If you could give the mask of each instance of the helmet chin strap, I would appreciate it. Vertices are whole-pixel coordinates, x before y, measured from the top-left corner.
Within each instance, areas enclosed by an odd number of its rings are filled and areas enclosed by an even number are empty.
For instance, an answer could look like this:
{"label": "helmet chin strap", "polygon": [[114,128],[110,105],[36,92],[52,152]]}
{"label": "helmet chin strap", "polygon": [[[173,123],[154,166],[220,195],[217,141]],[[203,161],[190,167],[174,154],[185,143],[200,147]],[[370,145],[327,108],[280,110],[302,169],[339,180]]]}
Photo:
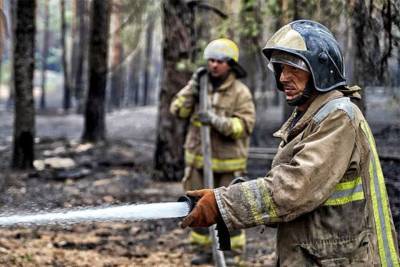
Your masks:
{"label": "helmet chin strap", "polygon": [[313,94],[314,88],[312,81],[308,81],[308,82],[306,85],[305,89],[302,94],[293,99],[289,100],[286,100],[289,106],[300,106],[304,104],[311,98]]}

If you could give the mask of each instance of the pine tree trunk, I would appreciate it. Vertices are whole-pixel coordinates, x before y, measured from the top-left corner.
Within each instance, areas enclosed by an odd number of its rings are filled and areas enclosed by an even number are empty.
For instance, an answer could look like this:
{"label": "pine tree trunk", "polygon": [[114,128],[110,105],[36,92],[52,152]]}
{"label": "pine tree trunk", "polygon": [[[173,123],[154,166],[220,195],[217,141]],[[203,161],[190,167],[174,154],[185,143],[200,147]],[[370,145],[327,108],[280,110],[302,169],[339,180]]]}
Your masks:
{"label": "pine tree trunk", "polygon": [[151,89],[149,85],[150,84],[149,79],[151,66],[152,46],[152,41],[155,23],[155,18],[153,17],[148,17],[147,20],[148,26],[147,24],[146,37],[145,53],[144,66],[144,72],[143,99],[143,104],[144,106],[148,104],[149,102],[149,92]]}
{"label": "pine tree trunk", "polygon": [[77,0],[77,14],[79,21],[78,32],[79,30],[79,49],[77,53],[77,60],[75,70],[76,70],[74,82],[74,90],[77,103],[77,113],[82,114],[84,110],[84,98],[86,86],[85,85],[85,80],[86,76],[84,75],[86,70],[85,66],[87,66],[87,50],[87,40],[86,36],[88,32],[88,27],[86,26],[87,18],[87,7],[86,0]]}
{"label": "pine tree trunk", "polygon": [[111,5],[109,1],[97,0],[93,0],[91,11],[91,25],[89,56],[89,88],[85,112],[83,141],[96,142],[105,140],[106,136],[105,117],[105,98],[107,75],[108,41],[110,21]]}
{"label": "pine tree trunk", "polygon": [[[15,3],[9,5],[10,11],[10,30],[11,28],[10,37],[10,47],[14,48],[14,43],[15,37],[17,16],[16,11],[16,7]],[[11,110],[14,106],[15,94],[15,90],[14,67],[11,67],[10,69],[9,94],[6,105],[8,110]],[[10,66],[14,66],[14,49],[9,49],[10,65]]]}
{"label": "pine tree trunk", "polygon": [[66,29],[65,8],[65,0],[61,0],[60,4],[61,20],[61,37],[62,57],[63,73],[64,81],[63,108],[66,112],[67,111],[71,108],[71,92],[69,76],[67,58],[67,54],[66,33]]}
{"label": "pine tree trunk", "polygon": [[122,4],[120,0],[113,0],[114,7],[114,11],[111,17],[111,26],[113,35],[111,41],[112,39],[111,52],[111,65],[112,73],[110,81],[110,98],[109,105],[111,109],[118,109],[122,107],[124,95],[123,72],[123,68],[121,64],[123,60],[123,47],[121,37],[121,31],[119,30],[121,26],[121,9]]}
{"label": "pine tree trunk", "polygon": [[177,180],[182,178],[184,169],[183,152],[183,145],[186,131],[185,122],[176,118],[169,113],[169,106],[174,95],[186,84],[190,77],[190,72],[177,70],[176,65],[180,60],[188,59],[191,54],[190,25],[186,24],[192,20],[187,16],[191,14],[182,0],[165,0],[162,5],[163,13],[163,28],[164,32],[163,49],[164,68],[160,91],[159,100],[158,124],[155,157],[155,168],[161,172],[162,176],[161,180]]}
{"label": "pine tree trunk", "polygon": [[70,60],[69,77],[70,81],[69,83],[71,91],[72,96],[76,98],[76,89],[75,87],[76,83],[76,79],[78,60],[78,56],[80,48],[79,31],[79,22],[80,16],[79,3],[78,5],[79,0],[74,0],[70,3],[72,3],[73,18],[72,19],[71,31],[72,47],[70,55]]}
{"label": "pine tree trunk", "polygon": [[3,1],[1,0],[0,1],[0,58],[3,52],[4,42],[4,41],[7,29],[7,23],[6,19],[3,5]]}
{"label": "pine tree trunk", "polygon": [[46,77],[47,61],[49,46],[49,5],[48,1],[50,0],[45,0],[44,5],[44,20],[45,20],[44,24],[42,46],[42,52],[41,57],[42,55],[41,66],[41,88],[40,105],[40,109],[42,110],[46,109]]}
{"label": "pine tree trunk", "polygon": [[16,0],[16,24],[14,44],[14,64],[15,100],[15,112],[13,146],[12,167],[16,169],[27,169],[33,167],[34,153],[35,121],[35,114],[33,92],[34,53],[35,27],[35,12],[36,6],[35,1]]}

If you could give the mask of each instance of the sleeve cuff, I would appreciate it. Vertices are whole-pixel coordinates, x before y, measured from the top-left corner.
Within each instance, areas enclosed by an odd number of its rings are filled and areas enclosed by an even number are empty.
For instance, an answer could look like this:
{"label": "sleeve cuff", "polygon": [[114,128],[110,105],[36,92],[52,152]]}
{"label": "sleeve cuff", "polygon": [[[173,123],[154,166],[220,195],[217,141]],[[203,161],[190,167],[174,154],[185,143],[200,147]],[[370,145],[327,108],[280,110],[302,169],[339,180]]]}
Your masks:
{"label": "sleeve cuff", "polygon": [[218,208],[220,212],[221,216],[229,231],[235,230],[233,228],[233,226],[231,220],[230,220],[223,203],[221,195],[222,193],[221,191],[225,188],[223,187],[221,188],[219,188],[213,189],[215,196]]}

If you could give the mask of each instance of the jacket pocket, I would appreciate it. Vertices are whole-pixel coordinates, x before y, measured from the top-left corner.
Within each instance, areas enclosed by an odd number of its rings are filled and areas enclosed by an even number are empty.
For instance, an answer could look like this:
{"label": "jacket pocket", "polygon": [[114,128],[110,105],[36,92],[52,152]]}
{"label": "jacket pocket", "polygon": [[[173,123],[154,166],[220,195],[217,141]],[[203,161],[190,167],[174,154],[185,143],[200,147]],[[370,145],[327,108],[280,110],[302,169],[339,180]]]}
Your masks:
{"label": "jacket pocket", "polygon": [[373,266],[370,236],[369,232],[361,232],[358,236],[338,239],[320,240],[307,243],[303,243],[299,245],[305,256],[312,266],[334,267],[343,266]]}

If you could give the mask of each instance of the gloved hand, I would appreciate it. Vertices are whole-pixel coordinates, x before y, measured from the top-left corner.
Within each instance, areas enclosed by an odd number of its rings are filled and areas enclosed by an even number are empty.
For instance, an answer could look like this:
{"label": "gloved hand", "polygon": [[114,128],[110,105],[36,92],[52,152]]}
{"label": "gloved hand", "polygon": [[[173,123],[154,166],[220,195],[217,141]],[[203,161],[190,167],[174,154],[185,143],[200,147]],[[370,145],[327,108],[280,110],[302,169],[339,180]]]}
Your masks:
{"label": "gloved hand", "polygon": [[200,67],[193,73],[191,78],[193,94],[195,96],[198,98],[199,93],[200,89],[200,79],[203,75],[207,73],[207,68],[202,66],[203,67]]}
{"label": "gloved hand", "polygon": [[189,215],[184,218],[181,223],[181,228],[192,227],[207,227],[216,224],[221,215],[220,215],[216,201],[214,191],[211,189],[201,189],[203,190],[188,191],[187,194],[189,196],[196,197],[200,197],[196,205]]}
{"label": "gloved hand", "polygon": [[226,117],[216,115],[214,112],[210,111],[206,111],[204,112],[199,112],[198,115],[198,119],[202,124],[206,125],[210,125],[215,129],[221,133],[225,135],[229,135],[231,132],[231,125],[229,121],[230,119]]}
{"label": "gloved hand", "polygon": [[205,125],[209,125],[212,124],[213,120],[215,121],[217,115],[211,111],[200,111],[202,112],[198,112],[198,119],[201,123]]}

